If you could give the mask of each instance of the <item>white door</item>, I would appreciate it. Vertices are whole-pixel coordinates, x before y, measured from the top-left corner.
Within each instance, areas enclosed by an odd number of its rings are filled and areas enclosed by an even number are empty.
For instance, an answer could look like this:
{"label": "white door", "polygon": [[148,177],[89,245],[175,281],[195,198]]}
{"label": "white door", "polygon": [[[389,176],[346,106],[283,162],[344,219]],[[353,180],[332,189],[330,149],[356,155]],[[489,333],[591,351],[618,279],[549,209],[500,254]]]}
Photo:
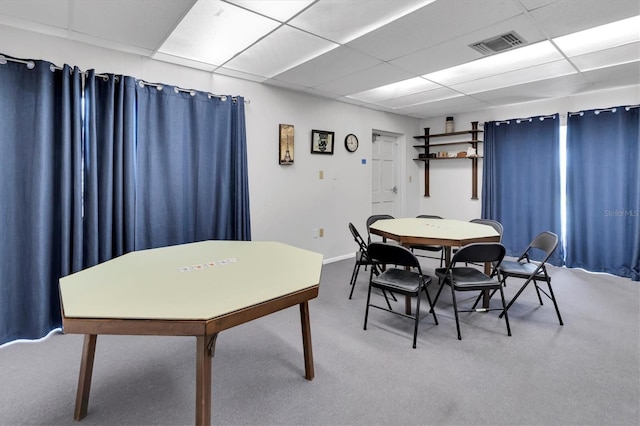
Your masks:
{"label": "white door", "polygon": [[372,137],[373,142],[372,155],[372,205],[371,214],[389,214],[395,217],[399,213],[398,204],[399,197],[398,180],[398,162],[396,158],[398,151],[398,142],[396,136],[374,134]]}

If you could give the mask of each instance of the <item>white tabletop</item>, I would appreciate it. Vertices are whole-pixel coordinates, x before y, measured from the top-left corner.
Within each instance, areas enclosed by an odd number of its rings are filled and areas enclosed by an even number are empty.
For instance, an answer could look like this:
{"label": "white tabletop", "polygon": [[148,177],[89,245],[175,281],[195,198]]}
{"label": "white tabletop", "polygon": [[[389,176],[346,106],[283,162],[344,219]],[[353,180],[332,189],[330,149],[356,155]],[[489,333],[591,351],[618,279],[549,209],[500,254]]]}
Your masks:
{"label": "white tabletop", "polygon": [[442,219],[410,218],[399,218],[395,219],[387,219],[379,220],[373,223],[370,228],[376,229],[381,231],[400,236],[408,236],[422,238],[428,238],[459,241],[460,240],[470,240],[482,238],[499,236],[498,232],[492,227],[487,225],[458,220]]}
{"label": "white tabletop", "polygon": [[209,319],[314,286],[319,284],[323,255],[276,242],[205,241],[196,243],[133,252],[60,279],[60,293],[65,317],[76,318],[155,319],[184,320]]}

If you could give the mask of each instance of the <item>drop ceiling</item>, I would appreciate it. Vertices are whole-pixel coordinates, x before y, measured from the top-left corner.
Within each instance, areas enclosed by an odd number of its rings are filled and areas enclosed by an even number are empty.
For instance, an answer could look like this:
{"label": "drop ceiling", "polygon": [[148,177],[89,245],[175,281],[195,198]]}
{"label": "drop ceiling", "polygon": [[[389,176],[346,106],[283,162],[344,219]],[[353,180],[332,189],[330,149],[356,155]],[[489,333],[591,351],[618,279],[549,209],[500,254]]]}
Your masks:
{"label": "drop ceiling", "polygon": [[[144,56],[153,59],[294,90],[379,110],[420,118],[447,115],[497,106],[561,97],[600,90],[624,87],[640,94],[640,0],[235,0],[0,0],[0,24]],[[484,54],[472,48],[473,44],[508,34],[515,33],[524,41],[520,45],[500,52]]]}

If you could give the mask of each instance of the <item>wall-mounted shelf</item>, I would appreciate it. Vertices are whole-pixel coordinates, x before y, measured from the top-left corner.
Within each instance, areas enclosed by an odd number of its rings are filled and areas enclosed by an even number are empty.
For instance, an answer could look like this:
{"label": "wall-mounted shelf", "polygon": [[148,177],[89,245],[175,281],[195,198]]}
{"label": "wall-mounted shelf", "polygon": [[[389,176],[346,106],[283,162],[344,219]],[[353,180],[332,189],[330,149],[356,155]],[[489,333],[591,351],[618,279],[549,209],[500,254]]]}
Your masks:
{"label": "wall-mounted shelf", "polygon": [[[424,135],[418,136],[414,136],[414,139],[424,140],[424,144],[412,146],[418,150],[425,149],[418,158],[413,159],[425,163],[424,174],[425,190],[424,194],[425,198],[430,196],[429,185],[429,165],[430,161],[445,160],[471,160],[472,166],[472,192],[471,199],[478,199],[477,189],[478,183],[478,158],[483,158],[478,156],[465,157],[432,157],[431,155],[436,154],[429,151],[434,147],[460,145],[470,145],[477,153],[478,144],[483,141],[478,139],[478,133],[483,132],[477,128],[478,127],[478,121],[471,122],[471,130],[467,130],[454,132],[433,134],[429,133],[430,128],[424,128]],[[470,134],[471,140],[456,141],[436,143],[431,143],[431,138],[445,138],[466,136]]]}

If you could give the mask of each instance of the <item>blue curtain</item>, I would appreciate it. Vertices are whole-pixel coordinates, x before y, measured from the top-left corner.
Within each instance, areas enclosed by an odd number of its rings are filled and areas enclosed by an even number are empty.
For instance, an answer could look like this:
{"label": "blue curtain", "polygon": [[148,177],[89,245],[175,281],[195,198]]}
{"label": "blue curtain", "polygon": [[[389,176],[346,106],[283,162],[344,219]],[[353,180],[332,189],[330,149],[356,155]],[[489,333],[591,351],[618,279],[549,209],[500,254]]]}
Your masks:
{"label": "blue curtain", "polygon": [[61,324],[58,284],[59,277],[79,270],[82,266],[82,211],[81,78],[79,70],[65,65],[62,70],[51,68],[52,64],[42,61],[29,61],[35,66],[31,69],[24,64],[10,61],[0,66],[0,179],[0,245],[2,249],[0,259],[0,344],[19,338],[39,338]]}
{"label": "blue curtain", "polygon": [[592,271],[606,272],[640,281],[640,131],[639,108],[618,107],[601,111],[591,110],[576,114],[569,114],[567,128],[567,266],[583,268]]}
{"label": "blue curtain", "polygon": [[87,73],[83,90],[81,70],[65,65],[61,71],[48,62],[7,59],[0,67],[0,197],[4,201],[0,207],[0,344],[20,338],[39,338],[61,324],[58,278],[133,250],[210,239],[250,240],[250,225],[244,99],[240,97],[211,97],[201,92],[186,93],[170,86],[162,90],[136,83],[133,77],[107,75],[98,77],[93,70]]}
{"label": "blue curtain", "polygon": [[[557,114],[549,117],[536,117],[498,122],[486,122],[484,128],[484,150],[482,208],[482,217],[499,221],[504,225],[503,243],[509,256],[519,256],[538,233],[545,231],[555,232],[561,239],[561,198],[559,132],[559,118]],[[563,265],[562,240],[549,262],[556,265]]]}
{"label": "blue curtain", "polygon": [[84,189],[84,266],[88,267],[134,250],[135,196],[135,101],[135,79],[127,76],[102,75],[96,76],[94,70],[90,70],[85,81],[85,92]]}
{"label": "blue curtain", "polygon": [[212,97],[202,92],[186,92],[170,86],[142,85],[136,86],[137,95],[137,173],[135,207],[135,246],[136,250],[210,239],[235,240],[250,240],[250,235],[246,139],[244,131],[244,98]]}

